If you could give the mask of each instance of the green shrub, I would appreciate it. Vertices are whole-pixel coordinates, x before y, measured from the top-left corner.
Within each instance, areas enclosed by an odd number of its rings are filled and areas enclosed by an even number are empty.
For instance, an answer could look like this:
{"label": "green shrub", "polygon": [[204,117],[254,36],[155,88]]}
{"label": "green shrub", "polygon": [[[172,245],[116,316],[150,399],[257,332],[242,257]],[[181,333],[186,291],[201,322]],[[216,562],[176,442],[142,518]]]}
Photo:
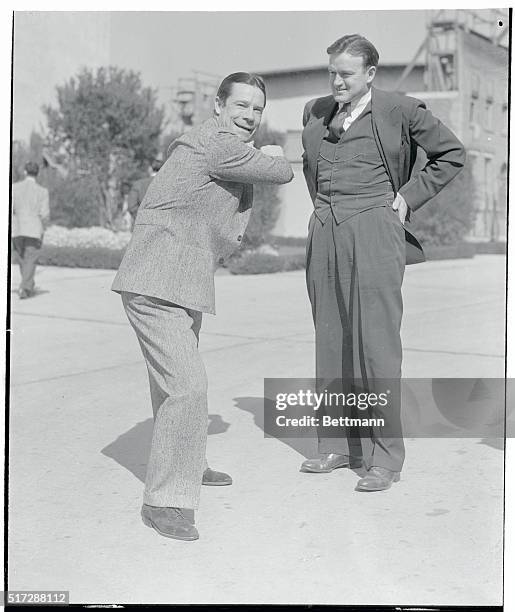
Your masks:
{"label": "green shrub", "polygon": [[275,236],[271,236],[271,244],[275,247],[298,247],[305,248],[307,241],[307,235],[302,237],[284,236],[277,236],[273,235]]}
{"label": "green shrub", "polygon": [[97,181],[92,176],[78,177],[71,174],[64,178],[55,173],[47,179],[47,186],[49,190],[51,214],[52,223],[70,228],[87,227],[100,225],[99,209],[101,196]]}
{"label": "green shrub", "polygon": [[471,258],[476,254],[476,249],[472,243],[462,242],[457,244],[447,245],[425,245],[424,251],[427,261],[452,259]]}
{"label": "green shrub", "polygon": [[55,225],[52,225],[46,229],[44,236],[44,244],[48,246],[60,247],[99,248],[104,248],[114,250],[124,249],[127,245],[131,237],[131,232],[115,232],[106,228],[100,227],[76,228],[67,228]]}
{"label": "green shrub", "polygon": [[124,249],[115,250],[106,248],[70,247],[59,247],[43,245],[38,262],[40,265],[85,268],[108,269],[117,270],[123,257]]}
{"label": "green shrub", "polygon": [[232,274],[261,274],[274,273],[302,269],[305,267],[305,258],[304,254],[286,255],[274,255],[249,251],[238,256],[230,259],[227,267]]}
{"label": "green shrub", "polygon": [[[275,226],[280,212],[280,200],[278,196],[278,186],[273,184],[255,184],[253,192],[253,205],[249,223],[245,232],[242,247],[245,249],[254,248],[263,244],[269,241],[269,237]],[[269,129],[265,123],[259,129],[256,136],[255,145],[257,149],[268,144],[274,144],[283,146],[285,138],[283,133]]]}
{"label": "green shrub", "polygon": [[269,184],[256,184],[254,187],[254,194],[252,210],[248,226],[244,235],[243,248],[254,248],[267,242],[270,234],[276,224],[280,211],[280,200],[277,194],[277,185]]}
{"label": "green shrub", "polygon": [[470,230],[474,220],[474,204],[475,192],[474,181],[470,165],[466,164],[462,171],[441,192],[412,215],[412,219],[408,227],[417,237],[423,246],[453,245],[462,242]]}

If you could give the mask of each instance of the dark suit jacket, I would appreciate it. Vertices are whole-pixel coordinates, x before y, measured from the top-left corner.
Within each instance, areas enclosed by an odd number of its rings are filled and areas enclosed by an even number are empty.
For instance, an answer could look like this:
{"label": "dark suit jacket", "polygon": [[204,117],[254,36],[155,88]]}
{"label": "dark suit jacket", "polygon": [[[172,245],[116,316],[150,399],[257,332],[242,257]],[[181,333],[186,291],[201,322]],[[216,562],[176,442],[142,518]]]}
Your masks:
{"label": "dark suit jacket", "polygon": [[[434,196],[457,175],[465,163],[465,152],[462,144],[453,133],[427,110],[424,102],[411,97],[372,88],[371,106],[374,135],[382,159],[391,181],[395,194],[399,193],[404,197],[410,211],[415,211]],[[336,105],[333,95],[309,101],[304,109],[302,142],[304,147],[303,162],[304,174],[313,203],[317,193],[317,174],[318,158],[321,142]],[[407,250],[407,264],[424,260],[422,250],[415,237],[406,230]],[[418,145],[424,150],[428,159],[424,168],[412,175]]]}

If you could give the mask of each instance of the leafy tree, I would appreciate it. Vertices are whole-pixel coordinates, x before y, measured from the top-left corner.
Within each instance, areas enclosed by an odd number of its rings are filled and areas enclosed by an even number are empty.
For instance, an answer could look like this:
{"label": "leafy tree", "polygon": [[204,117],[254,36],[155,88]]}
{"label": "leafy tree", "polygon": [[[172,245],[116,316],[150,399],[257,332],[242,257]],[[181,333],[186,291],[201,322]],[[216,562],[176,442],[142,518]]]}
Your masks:
{"label": "leafy tree", "polygon": [[43,156],[43,138],[39,133],[32,131],[30,136],[28,145],[23,141],[15,139],[12,143],[11,156],[12,178],[12,183],[22,180],[25,175],[24,170],[25,164],[29,161],[37,162],[41,169],[44,165]]}
{"label": "leafy tree", "polygon": [[476,187],[471,167],[467,162],[461,172],[437,195],[413,214],[412,221],[408,227],[412,229],[423,245],[434,246],[455,244],[464,240],[471,229],[475,218],[474,205],[476,193]]}
{"label": "leafy tree", "polygon": [[44,106],[48,127],[47,145],[56,157],[68,170],[72,185],[88,185],[90,193],[99,212],[98,216],[101,225],[110,225],[112,221],[115,196],[123,182],[130,182],[144,173],[149,161],[159,153],[159,139],[163,123],[164,110],[157,106],[157,96],[155,90],[143,87],[139,74],[114,67],[104,67],[95,71],[85,68],[63,85],[57,87],[57,107]]}
{"label": "leafy tree", "polygon": [[[254,194],[251,216],[244,236],[243,245],[244,248],[251,248],[259,246],[269,241],[270,236],[276,224],[280,211],[280,200],[278,196],[278,186],[274,184],[261,184],[254,185],[253,196]],[[283,133],[271,129],[265,124],[261,125],[256,135],[255,146],[259,148],[267,144],[274,144],[283,146],[285,138]]]}
{"label": "leafy tree", "polygon": [[23,141],[13,141],[11,152],[11,162],[12,182],[14,183],[24,179],[24,167],[29,158],[29,153],[28,149]]}

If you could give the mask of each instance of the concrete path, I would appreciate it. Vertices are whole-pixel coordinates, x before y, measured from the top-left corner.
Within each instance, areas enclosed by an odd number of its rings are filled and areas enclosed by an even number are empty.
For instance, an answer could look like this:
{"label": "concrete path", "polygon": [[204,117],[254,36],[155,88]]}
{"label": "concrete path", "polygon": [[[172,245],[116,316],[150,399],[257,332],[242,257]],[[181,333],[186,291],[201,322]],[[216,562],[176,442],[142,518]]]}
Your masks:
{"label": "concrete path", "polygon": [[[36,280],[43,291],[33,300],[19,301],[13,292],[10,427],[10,589],[68,589],[73,603],[269,603],[443,605],[499,605],[501,600],[503,513],[503,451],[498,439],[407,439],[407,458],[401,482],[386,492],[365,495],[353,491],[358,475],[344,469],[325,476],[299,473],[300,462],[315,450],[313,442],[263,437],[263,377],[313,377],[314,342],[303,272],[259,276],[217,277],[217,317],[205,316],[200,345],[209,377],[210,420],[208,454],[211,467],[229,472],[235,481],[233,487],[205,488],[195,518],[201,539],[192,543],[164,539],[142,524],[139,514],[146,460],[152,428],[146,372],[135,337],[126,320],[119,297],[109,291],[112,271],[40,268]],[[405,271],[404,377],[503,377],[505,272],[503,256],[477,256],[471,260],[431,262]],[[13,267],[13,287],[17,285],[18,271]]]}

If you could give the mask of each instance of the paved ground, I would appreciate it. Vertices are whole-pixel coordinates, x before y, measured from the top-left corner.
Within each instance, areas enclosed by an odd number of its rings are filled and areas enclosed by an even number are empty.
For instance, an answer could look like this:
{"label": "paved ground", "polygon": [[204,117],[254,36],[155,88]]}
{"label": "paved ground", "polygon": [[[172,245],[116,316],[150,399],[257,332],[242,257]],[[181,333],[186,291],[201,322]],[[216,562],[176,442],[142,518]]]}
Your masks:
{"label": "paved ground", "polygon": [[[324,476],[299,473],[299,463],[314,450],[311,442],[263,438],[263,377],[309,377],[313,375],[313,334],[302,272],[250,277],[218,276],[218,317],[206,316],[200,343],[210,381],[210,423],[208,453],[211,466],[232,473],[234,487],[203,489],[201,507],[194,517],[202,538],[194,544],[163,539],[142,524],[139,515],[144,471],[152,427],[145,370],[135,337],[125,319],[119,297],[108,290],[113,275],[110,271],[40,268],[37,281],[44,291],[33,300],[12,299],[12,342],[10,452],[10,589],[69,589],[72,603],[237,603],[500,604],[502,584],[503,452],[495,439],[407,439],[407,461],[401,482],[388,492],[360,494],[353,491],[358,475],[342,470]],[[478,256],[471,260],[434,262],[408,268],[405,279],[404,370],[405,377],[503,376],[504,332],[504,257]],[[14,287],[19,274],[13,267]]]}

